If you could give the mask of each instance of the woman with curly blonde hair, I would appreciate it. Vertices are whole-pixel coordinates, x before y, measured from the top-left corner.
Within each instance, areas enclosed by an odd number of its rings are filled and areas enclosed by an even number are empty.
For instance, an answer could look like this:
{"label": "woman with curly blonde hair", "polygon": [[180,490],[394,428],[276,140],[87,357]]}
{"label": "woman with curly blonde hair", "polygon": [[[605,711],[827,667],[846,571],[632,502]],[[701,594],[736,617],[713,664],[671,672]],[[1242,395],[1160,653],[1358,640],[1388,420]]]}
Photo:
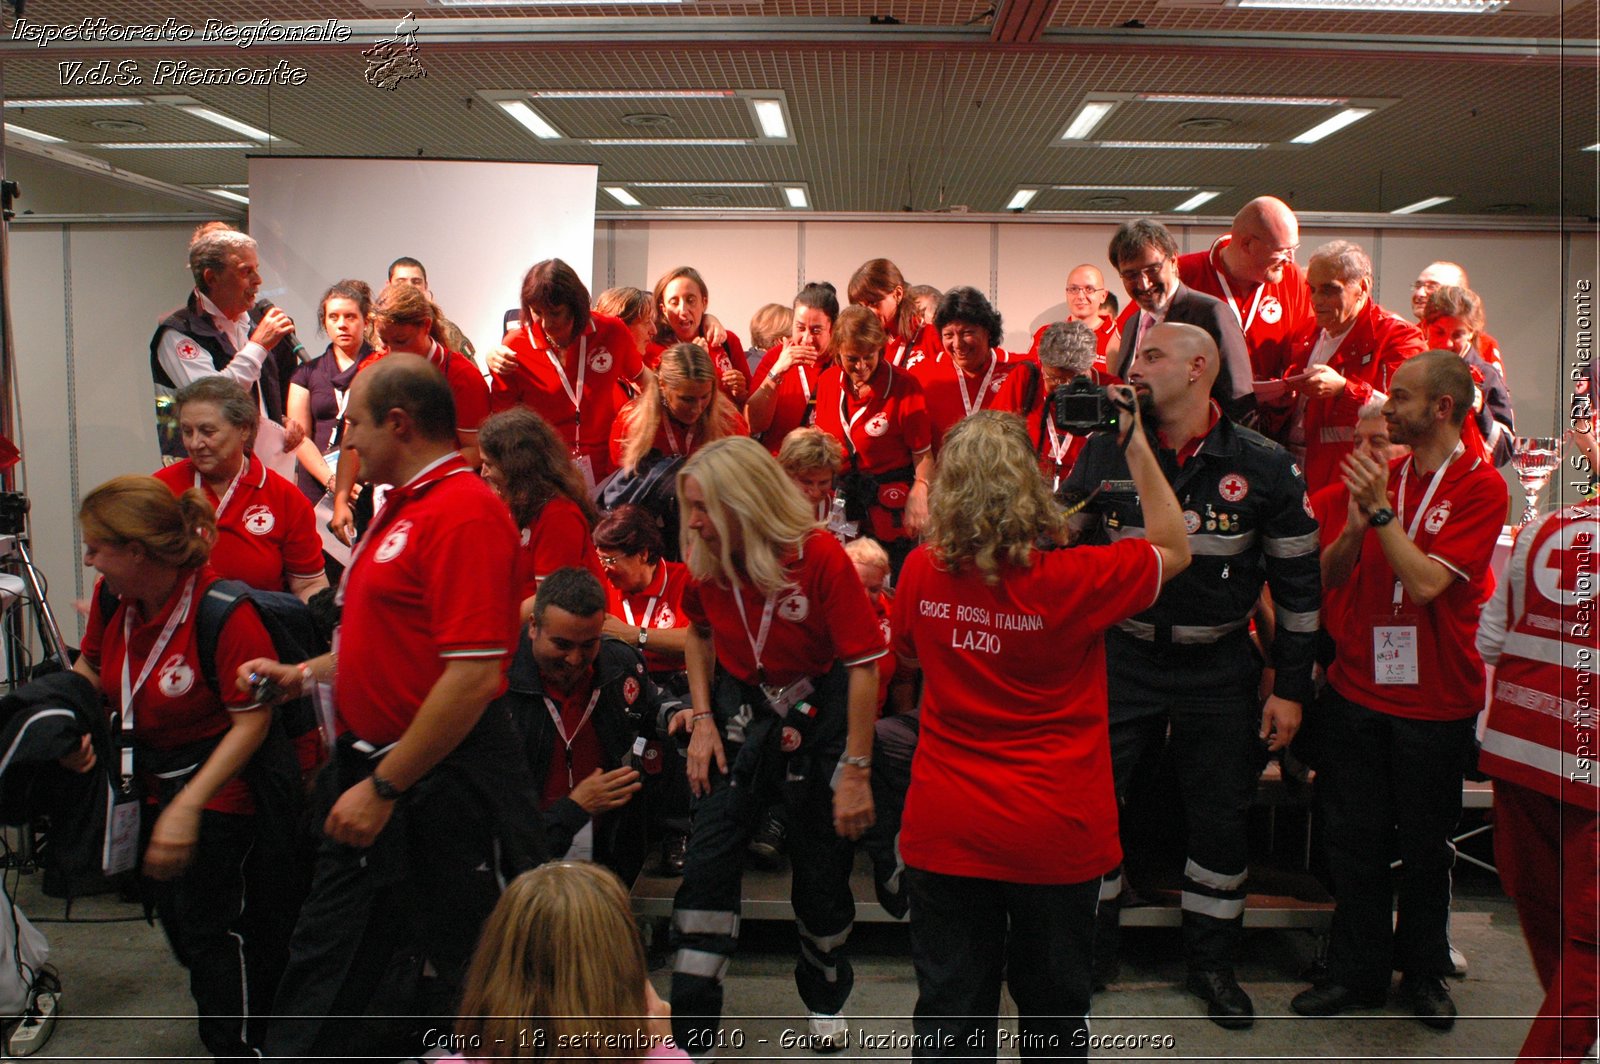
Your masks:
{"label": "woman with curly blonde hair", "polygon": [[856,910],[849,882],[855,840],[873,823],[873,803],[869,780],[878,683],[875,663],[887,650],[862,582],[840,544],[816,522],[810,507],[767,449],[749,438],[729,438],[707,445],[688,460],[678,476],[682,545],[693,582],[684,592],[682,608],[691,625],[685,652],[692,710],[673,721],[689,728],[688,773],[692,791],[699,797],[684,878],[675,898],[672,930],[674,1030],[683,1045],[714,1046],[722,1005],[722,979],[736,946],[744,853],[761,811],[777,799],[786,805],[793,873],[792,901],[803,946],[795,978],[809,1012],[812,1049],[843,1050],[849,1040],[842,1011],[852,989],[852,970],[844,949]]}
{"label": "woman with curly blonde hair", "polygon": [[599,865],[583,862],[548,863],[520,876],[509,885],[486,922],[467,977],[453,1042],[469,1051],[446,1060],[476,1060],[472,1049],[484,1049],[483,1059],[584,1059],[616,1063],[688,1061],[689,1057],[671,1043],[668,1010],[649,983],[645,952],[633,919],[627,893],[614,873]]}
{"label": "woman with curly blonde hair", "polygon": [[965,1046],[964,1053],[993,1056],[1000,980],[1007,978],[1025,1039],[1037,1045],[1086,1046],[1096,908],[1101,877],[1120,861],[1110,757],[1103,630],[1153,604],[1163,583],[1188,565],[1189,555],[1181,511],[1141,428],[1130,388],[1117,389],[1130,471],[1147,517],[1146,538],[1126,538],[1108,546],[1041,551],[1037,543],[1053,538],[1062,521],[1043,485],[1023,422],[1012,414],[979,411],[957,423],[946,437],[933,484],[929,539],[910,554],[897,585],[891,626],[895,651],[924,670],[924,695],[920,733],[899,839],[909,891],[912,946],[919,990],[913,1025],[919,1042]]}

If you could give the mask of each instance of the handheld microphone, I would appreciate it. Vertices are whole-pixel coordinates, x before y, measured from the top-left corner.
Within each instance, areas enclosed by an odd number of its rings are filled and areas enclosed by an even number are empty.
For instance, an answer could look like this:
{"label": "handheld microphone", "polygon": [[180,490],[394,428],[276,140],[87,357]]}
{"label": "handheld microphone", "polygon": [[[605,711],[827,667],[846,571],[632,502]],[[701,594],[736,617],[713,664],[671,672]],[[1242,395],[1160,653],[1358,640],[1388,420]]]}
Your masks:
{"label": "handheld microphone", "polygon": [[[299,362],[303,363],[309,361],[310,355],[295,333],[291,331],[282,339],[288,343],[291,350]],[[270,301],[262,298],[252,309],[252,313],[257,320],[276,305]]]}

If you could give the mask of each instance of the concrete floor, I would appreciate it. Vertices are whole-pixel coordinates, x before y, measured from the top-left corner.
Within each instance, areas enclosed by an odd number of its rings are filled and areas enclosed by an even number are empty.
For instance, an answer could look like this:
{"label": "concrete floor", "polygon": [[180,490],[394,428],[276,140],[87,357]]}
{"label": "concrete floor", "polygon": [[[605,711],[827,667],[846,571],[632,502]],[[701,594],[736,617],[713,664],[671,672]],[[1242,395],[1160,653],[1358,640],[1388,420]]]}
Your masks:
{"label": "concrete floor", "polygon": [[[1178,988],[1183,975],[1179,933],[1169,928],[1127,928],[1122,981],[1094,1001],[1093,1035],[1145,1036],[1145,1048],[1100,1049],[1096,1059],[1331,1061],[1410,1059],[1481,1061],[1513,1059],[1541,996],[1511,907],[1491,875],[1468,867],[1458,874],[1452,937],[1470,959],[1470,974],[1451,986],[1462,1017],[1452,1032],[1436,1033],[1391,1010],[1325,1020],[1308,1020],[1289,1013],[1288,1000],[1304,986],[1299,974],[1315,954],[1315,938],[1305,931],[1259,930],[1249,933],[1239,973],[1261,1017],[1251,1032],[1224,1032],[1205,1019],[1198,1001]],[[75,902],[70,923],[42,922],[64,985],[62,1012],[54,1036],[35,1060],[183,1060],[204,1058],[194,1030],[185,974],[172,960],[160,931],[138,920],[138,910],[108,897]],[[727,1036],[744,1044],[724,1048],[723,1058],[811,1057],[807,1050],[782,1046],[784,1031],[804,1031],[804,1017],[792,983],[795,938],[792,924],[749,922],[729,979],[727,998]],[[857,983],[848,1011],[856,1028],[880,1035],[908,1034],[915,989],[905,925],[859,924],[852,943]],[[63,903],[38,895],[38,875],[26,875],[15,891],[29,917],[49,922],[63,917]],[[652,950],[655,982],[665,997],[669,975],[663,950]],[[904,1052],[853,1050],[835,1060],[905,1056]]]}

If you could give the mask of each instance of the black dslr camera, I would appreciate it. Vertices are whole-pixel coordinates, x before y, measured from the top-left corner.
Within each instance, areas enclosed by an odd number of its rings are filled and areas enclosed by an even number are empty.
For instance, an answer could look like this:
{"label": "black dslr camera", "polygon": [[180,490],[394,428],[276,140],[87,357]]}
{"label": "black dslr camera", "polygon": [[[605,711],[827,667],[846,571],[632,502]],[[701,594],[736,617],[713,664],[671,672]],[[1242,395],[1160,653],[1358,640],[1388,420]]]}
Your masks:
{"label": "black dslr camera", "polygon": [[1085,374],[1075,378],[1067,384],[1054,390],[1050,397],[1052,421],[1057,431],[1077,435],[1117,430],[1119,422],[1118,409],[1104,389]]}

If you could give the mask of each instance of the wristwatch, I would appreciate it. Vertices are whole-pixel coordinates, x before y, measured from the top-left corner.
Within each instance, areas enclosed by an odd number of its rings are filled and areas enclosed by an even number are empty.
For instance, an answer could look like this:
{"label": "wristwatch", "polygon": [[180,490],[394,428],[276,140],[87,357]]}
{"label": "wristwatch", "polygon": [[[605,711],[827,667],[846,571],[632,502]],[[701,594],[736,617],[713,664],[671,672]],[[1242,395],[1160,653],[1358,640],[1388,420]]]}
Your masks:
{"label": "wristwatch", "polygon": [[1369,523],[1372,527],[1381,527],[1391,522],[1395,518],[1395,513],[1390,507],[1382,507],[1370,514]]}
{"label": "wristwatch", "polygon": [[375,772],[370,775],[370,780],[375,791],[380,798],[386,801],[396,801],[403,793],[390,782]]}
{"label": "wristwatch", "polygon": [[641,625],[639,629],[637,640],[637,647],[641,650],[645,648],[648,640],[650,630],[646,627]]}

